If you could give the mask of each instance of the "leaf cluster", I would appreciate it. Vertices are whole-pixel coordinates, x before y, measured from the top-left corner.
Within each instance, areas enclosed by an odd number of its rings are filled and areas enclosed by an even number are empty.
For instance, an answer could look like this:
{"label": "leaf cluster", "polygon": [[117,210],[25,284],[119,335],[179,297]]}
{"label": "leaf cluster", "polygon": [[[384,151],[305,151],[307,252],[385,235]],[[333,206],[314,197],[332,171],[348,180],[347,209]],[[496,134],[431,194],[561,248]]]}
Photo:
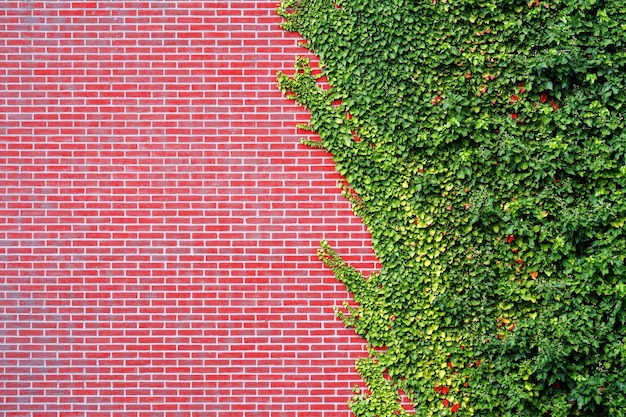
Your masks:
{"label": "leaf cluster", "polygon": [[299,32],[321,61],[321,73],[333,88],[320,89],[316,73],[305,59],[297,59],[295,74],[277,76],[283,92],[311,110],[310,129],[319,133],[322,142],[308,143],[331,152],[339,172],[347,178],[342,190],[371,232],[373,245],[383,269],[367,278],[344,263],[327,243],[321,244],[320,257],[353,294],[358,306],[338,310],[338,315],[372,346],[371,355],[357,364],[369,390],[357,393],[350,406],[357,416],[405,414],[397,391],[407,394],[416,416],[626,416],[626,347],[626,311],[622,301],[626,293],[626,199],[626,134],[624,127],[626,92],[626,2],[596,0],[460,0],[283,0],[278,10],[287,30]]}

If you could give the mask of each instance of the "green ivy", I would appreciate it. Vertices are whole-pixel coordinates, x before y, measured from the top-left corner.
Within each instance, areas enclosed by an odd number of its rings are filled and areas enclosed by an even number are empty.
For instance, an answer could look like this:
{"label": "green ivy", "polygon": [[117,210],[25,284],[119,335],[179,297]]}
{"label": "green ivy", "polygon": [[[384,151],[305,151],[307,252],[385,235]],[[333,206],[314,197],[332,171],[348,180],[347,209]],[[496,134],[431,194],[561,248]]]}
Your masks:
{"label": "green ivy", "polygon": [[[332,153],[337,169],[347,181],[341,189],[372,234],[372,245],[382,264],[380,272],[366,277],[344,262],[324,241],[318,255],[353,294],[358,307],[345,306],[336,313],[370,344],[370,355],[356,365],[368,388],[357,391],[350,404],[356,416],[414,415],[419,416],[626,416],[626,311],[622,301],[626,295],[626,137],[624,115],[626,108],[626,3],[614,0],[283,0],[277,12],[284,17],[284,29],[302,34],[305,46],[321,58],[321,74],[332,88],[324,91],[306,59],[297,59],[295,75],[278,74],[280,89],[312,112],[308,128],[320,134],[321,142],[303,141]],[[404,411],[399,392],[407,394],[414,411]]]}

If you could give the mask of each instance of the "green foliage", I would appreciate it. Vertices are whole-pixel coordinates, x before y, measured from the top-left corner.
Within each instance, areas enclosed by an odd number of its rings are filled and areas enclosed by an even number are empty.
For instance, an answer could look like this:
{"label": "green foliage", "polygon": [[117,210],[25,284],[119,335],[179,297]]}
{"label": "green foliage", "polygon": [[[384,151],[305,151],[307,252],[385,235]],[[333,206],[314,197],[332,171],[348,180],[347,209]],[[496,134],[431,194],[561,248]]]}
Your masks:
{"label": "green foliage", "polygon": [[319,255],[353,294],[358,307],[346,307],[337,314],[372,346],[370,356],[357,364],[368,390],[355,395],[350,407],[358,417],[406,414],[400,404],[399,389],[408,395],[416,416],[626,416],[626,312],[622,301],[626,295],[626,197],[626,134],[624,127],[626,68],[626,2],[612,0],[490,0],[284,0],[277,11],[285,18],[284,29],[299,32],[306,40],[305,46],[319,56],[331,90],[323,91],[307,61],[299,58],[293,78],[279,73],[280,89],[311,110],[310,128],[320,134],[322,147],[333,155],[338,170],[348,180],[342,191],[372,233],[373,247],[383,266],[380,272],[366,278],[347,264],[324,242]]}

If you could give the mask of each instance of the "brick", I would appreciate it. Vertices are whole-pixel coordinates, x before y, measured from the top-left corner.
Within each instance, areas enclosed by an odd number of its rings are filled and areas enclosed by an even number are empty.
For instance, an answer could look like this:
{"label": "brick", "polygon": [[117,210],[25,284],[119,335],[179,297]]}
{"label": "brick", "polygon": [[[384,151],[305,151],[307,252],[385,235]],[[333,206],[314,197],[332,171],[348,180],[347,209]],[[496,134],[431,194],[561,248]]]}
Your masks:
{"label": "brick", "polygon": [[340,195],[331,156],[297,144],[300,136],[317,137],[295,126],[308,120],[307,112],[283,97],[276,87],[276,71],[292,72],[295,56],[310,54],[299,46],[299,35],[280,30],[275,0],[137,1],[64,1],[4,2],[0,7],[3,40],[0,44],[0,120],[4,120],[0,156],[0,352],[2,411],[8,416],[86,415],[148,416],[183,415],[212,416],[347,416],[352,386],[360,383],[354,367],[355,359],[366,354],[363,341],[341,325],[331,310],[350,296],[314,255],[320,239],[325,238],[359,269],[372,272],[380,267],[370,248],[369,234]]}

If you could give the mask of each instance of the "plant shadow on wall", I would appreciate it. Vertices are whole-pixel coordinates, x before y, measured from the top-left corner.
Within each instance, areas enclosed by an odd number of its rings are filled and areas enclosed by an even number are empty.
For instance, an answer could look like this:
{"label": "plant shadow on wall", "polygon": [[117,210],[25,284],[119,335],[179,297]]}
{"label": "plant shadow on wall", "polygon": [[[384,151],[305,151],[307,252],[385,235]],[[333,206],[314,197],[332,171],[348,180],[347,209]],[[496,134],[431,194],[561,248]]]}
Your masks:
{"label": "plant shadow on wall", "polygon": [[[297,59],[294,76],[278,75],[279,86],[288,97],[307,107],[312,115],[307,128],[320,134],[321,141],[303,141],[332,153],[337,169],[347,179],[342,191],[371,232],[374,249],[381,262],[381,272],[365,277],[348,265],[323,241],[319,255],[354,296],[359,308],[346,307],[337,314],[370,344],[370,354],[356,363],[368,390],[357,391],[349,406],[357,416],[415,415],[420,416],[626,416],[626,316],[623,299],[626,295],[626,196],[626,134],[623,127],[626,97],[626,2],[589,0],[476,1],[468,0],[284,0],[278,9],[285,29],[302,34],[306,47],[318,56],[331,89],[323,91],[306,59]],[[410,413],[402,407],[399,391],[407,394],[413,409]]]}

